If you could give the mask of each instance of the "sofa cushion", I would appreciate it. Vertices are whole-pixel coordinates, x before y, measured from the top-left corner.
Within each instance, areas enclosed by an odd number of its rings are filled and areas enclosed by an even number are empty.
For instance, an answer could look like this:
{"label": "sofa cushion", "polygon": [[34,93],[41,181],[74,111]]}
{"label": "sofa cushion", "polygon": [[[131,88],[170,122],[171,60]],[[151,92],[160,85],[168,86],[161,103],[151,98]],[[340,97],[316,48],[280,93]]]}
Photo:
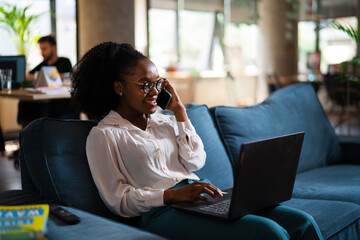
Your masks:
{"label": "sofa cushion", "polygon": [[24,190],[34,191],[34,187],[28,186],[27,180],[31,179],[37,191],[48,200],[64,205],[78,208],[102,216],[133,224],[134,221],[121,218],[111,213],[105,205],[100,197],[89,168],[85,148],[86,141],[89,131],[98,123],[91,121],[71,120],[39,119],[34,121],[21,131],[20,137],[22,183]]}
{"label": "sofa cushion", "polygon": [[215,107],[212,111],[214,115],[216,123],[230,153],[233,164],[236,164],[242,143],[296,132],[305,131],[305,136],[298,169],[299,172],[318,167],[340,160],[340,146],[334,131],[329,122],[313,89],[311,85],[307,84],[295,84],[279,90],[278,90],[262,103],[254,106],[240,108],[236,107]]}
{"label": "sofa cushion", "polygon": [[360,232],[358,231],[360,222],[360,206],[356,204],[347,202],[324,200],[300,199],[291,198],[292,199],[281,204],[288,206],[301,210],[307,213],[313,217],[317,223],[324,238],[325,239],[360,239]]}
{"label": "sofa cushion", "polygon": [[360,204],[360,165],[341,165],[339,164],[310,170],[297,175],[294,187],[293,197],[299,198],[322,199],[338,200],[351,202]]}
{"label": "sofa cushion", "polygon": [[199,106],[194,106],[187,111],[190,120],[203,142],[206,155],[206,162],[204,167],[194,173],[201,178],[206,178],[210,180],[213,184],[221,189],[227,189],[233,187],[233,174],[230,160],[225,148],[222,143],[214,123],[208,109],[206,105],[197,105]]}
{"label": "sofa cushion", "polygon": [[82,240],[83,239],[100,239],[104,240],[123,239],[165,239],[159,236],[130,226],[112,221],[89,213],[73,208],[67,207],[63,207],[81,218],[81,222],[75,225],[59,225],[59,223],[54,221],[57,219],[52,218],[52,221],[49,221],[48,226],[48,233],[49,239],[57,240],[70,239]]}

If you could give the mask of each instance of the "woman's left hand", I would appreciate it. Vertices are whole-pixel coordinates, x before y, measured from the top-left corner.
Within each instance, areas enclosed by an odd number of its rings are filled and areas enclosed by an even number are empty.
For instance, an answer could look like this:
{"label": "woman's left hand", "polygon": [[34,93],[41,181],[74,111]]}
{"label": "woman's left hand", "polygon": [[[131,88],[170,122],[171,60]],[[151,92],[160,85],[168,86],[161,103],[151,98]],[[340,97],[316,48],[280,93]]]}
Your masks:
{"label": "woman's left hand", "polygon": [[170,92],[172,94],[172,98],[167,108],[167,109],[172,111],[174,114],[177,120],[178,121],[182,122],[187,120],[188,118],[185,108],[178,95],[175,89],[170,83],[168,80],[166,80],[163,88]]}

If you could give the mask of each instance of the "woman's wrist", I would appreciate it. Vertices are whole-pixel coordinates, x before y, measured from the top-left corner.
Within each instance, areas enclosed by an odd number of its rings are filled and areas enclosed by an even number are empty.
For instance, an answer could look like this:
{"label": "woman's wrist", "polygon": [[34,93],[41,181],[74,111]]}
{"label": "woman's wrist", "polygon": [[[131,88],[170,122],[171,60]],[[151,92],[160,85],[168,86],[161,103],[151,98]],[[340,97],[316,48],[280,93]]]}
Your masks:
{"label": "woman's wrist", "polygon": [[166,191],[165,189],[163,196],[164,204],[166,205],[170,204],[174,202],[174,189],[167,189]]}
{"label": "woman's wrist", "polygon": [[182,104],[181,106],[177,107],[179,108],[173,109],[173,112],[177,121],[179,122],[183,122],[187,120],[188,120],[188,118],[185,107]]}

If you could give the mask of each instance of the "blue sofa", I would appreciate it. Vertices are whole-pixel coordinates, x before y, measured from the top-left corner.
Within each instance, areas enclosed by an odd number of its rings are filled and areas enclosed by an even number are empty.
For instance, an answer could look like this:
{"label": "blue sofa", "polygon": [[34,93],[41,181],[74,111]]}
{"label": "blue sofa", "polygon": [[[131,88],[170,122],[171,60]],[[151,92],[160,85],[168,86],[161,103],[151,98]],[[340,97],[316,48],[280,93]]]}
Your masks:
{"label": "blue sofa", "polygon": [[[223,190],[233,186],[233,170],[237,162],[241,143],[301,131],[306,132],[292,199],[282,204],[302,210],[312,215],[317,222],[325,239],[338,240],[338,239],[355,240],[360,239],[360,142],[358,138],[340,138],[336,136],[311,85],[303,84],[296,84],[277,91],[262,103],[254,106],[241,108],[220,106],[209,109],[204,105],[192,105],[187,111],[190,119],[204,144],[207,157],[205,166],[195,173],[201,178],[208,178],[217,186]],[[21,175],[23,190],[39,193],[47,200],[69,207],[83,219],[80,224],[71,226],[72,236],[78,239],[88,239],[92,237],[92,232],[109,233],[121,239],[161,238],[160,236],[145,232],[136,227],[136,219],[126,219],[116,216],[107,209],[101,199],[92,178],[86,158],[85,145],[87,135],[96,122],[91,121],[40,119],[33,122],[20,132]],[[68,239],[62,226],[49,224],[51,239]]]}

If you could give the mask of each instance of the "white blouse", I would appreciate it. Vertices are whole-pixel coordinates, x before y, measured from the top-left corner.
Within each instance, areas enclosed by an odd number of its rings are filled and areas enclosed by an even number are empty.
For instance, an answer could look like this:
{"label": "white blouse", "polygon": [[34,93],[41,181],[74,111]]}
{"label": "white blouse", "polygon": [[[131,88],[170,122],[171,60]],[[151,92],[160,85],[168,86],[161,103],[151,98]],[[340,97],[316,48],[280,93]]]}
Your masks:
{"label": "white blouse", "polygon": [[102,199],[109,209],[123,217],[135,217],[156,207],[164,206],[163,195],[165,190],[186,179],[200,180],[193,172],[203,167],[206,156],[202,142],[189,120],[182,122],[177,122],[174,116],[159,114],[154,114],[149,117],[146,130],[142,130],[132,124],[115,111],[111,111],[96,127],[92,128],[87,139],[86,150],[88,161],[93,178]]}

